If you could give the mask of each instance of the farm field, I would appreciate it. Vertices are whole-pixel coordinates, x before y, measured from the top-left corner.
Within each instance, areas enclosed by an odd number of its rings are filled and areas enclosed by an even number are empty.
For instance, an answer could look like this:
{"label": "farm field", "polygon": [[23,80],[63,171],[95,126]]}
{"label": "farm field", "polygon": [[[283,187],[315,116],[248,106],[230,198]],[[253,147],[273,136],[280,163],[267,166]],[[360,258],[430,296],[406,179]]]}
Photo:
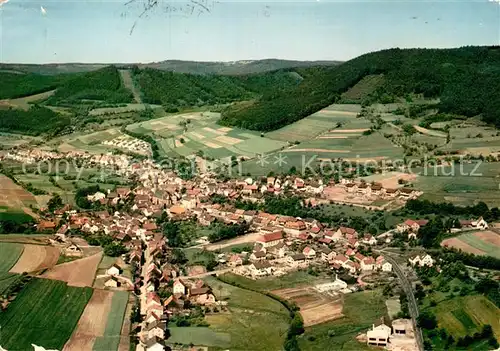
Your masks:
{"label": "farm field", "polygon": [[[206,315],[206,320],[210,324],[209,329],[219,333],[219,338],[223,338],[229,333],[231,349],[240,350],[252,350],[256,351],[265,350],[273,351],[282,349],[285,337],[289,324],[289,313],[279,302],[259,293],[239,288],[222,282],[212,277],[204,278],[209,285],[213,287],[214,293],[219,300],[228,300],[229,313],[218,313]],[[188,339],[186,343],[190,343]]]}
{"label": "farm field", "polygon": [[456,339],[467,335],[471,335],[481,330],[482,326],[486,324],[490,324],[497,339],[500,339],[500,309],[484,296],[479,295],[474,296],[456,297],[452,299],[439,302],[436,307],[431,308],[437,317],[439,327],[444,328]]}
{"label": "farm field", "polygon": [[[361,111],[361,105],[345,105],[332,105],[326,108],[300,120],[284,127],[274,131],[266,133],[266,137],[277,140],[294,142],[295,141],[305,141],[313,138],[332,129],[336,128],[337,123],[353,127],[350,129],[369,128],[369,122],[364,119],[357,118],[357,114]],[[366,127],[366,122],[368,122],[368,127]],[[358,128],[354,128],[357,124]]]}
{"label": "farm field", "polygon": [[368,75],[364,77],[357,83],[346,92],[342,94],[342,99],[353,101],[361,101],[378,88],[384,82],[384,78],[383,73],[379,75]]}
{"label": "farm field", "polygon": [[53,91],[49,91],[42,93],[15,99],[0,100],[0,107],[11,107],[25,110],[29,110],[30,104],[35,102],[44,100],[48,98],[54,94],[56,90],[51,90]]}
{"label": "farm field", "polygon": [[71,286],[82,287],[92,287],[97,269],[102,257],[102,252],[90,256],[58,265],[45,272],[42,276],[43,278],[59,280],[66,282]]}
{"label": "farm field", "polygon": [[39,245],[25,244],[24,249],[21,256],[14,266],[10,270],[11,273],[36,272],[46,269],[52,268],[57,262],[60,254],[59,249],[55,247]]}
{"label": "farm field", "polygon": [[383,294],[378,290],[367,290],[367,291],[351,293],[344,296],[343,318],[305,328],[305,333],[298,339],[301,350],[313,351],[332,350],[366,351],[373,350],[364,343],[360,343],[355,339],[358,334],[367,331],[375,321],[386,315],[387,311]]}
{"label": "farm field", "polygon": [[154,110],[162,109],[162,106],[158,105],[147,105],[139,103],[135,103],[133,104],[127,104],[124,106],[117,107],[99,108],[94,109],[88,112],[90,116],[97,116],[117,114],[121,114],[131,112],[137,112],[144,111],[148,107]]}
{"label": "farm field", "polygon": [[256,280],[251,279],[238,275],[230,273],[224,274],[223,277],[224,281],[240,286],[247,289],[270,292],[276,290],[297,287],[295,286],[305,285],[309,286],[325,282],[325,280],[302,271],[295,271],[282,276],[278,279],[272,278],[264,278]]}
{"label": "farm field", "polygon": [[342,311],[343,299],[342,293],[336,296],[332,296],[324,293],[319,293],[311,287],[305,287],[297,287],[277,290],[273,290],[272,293],[281,297],[287,300],[295,302],[300,308],[300,313],[303,318],[305,327],[312,326],[343,317]]}
{"label": "farm field", "polygon": [[477,232],[469,232],[453,238],[445,239],[441,244],[441,246],[453,247],[461,250],[465,252],[477,255],[488,255],[500,259],[500,235],[492,231],[481,231]]}
{"label": "farm field", "polygon": [[86,305],[92,294],[92,289],[69,287],[63,282],[35,278],[27,284],[5,311],[0,314],[0,324],[2,328],[2,346],[8,350],[27,350],[32,349],[31,343],[49,349],[61,349],[71,335]]}
{"label": "farm field", "polygon": [[458,164],[453,167],[432,167],[413,169],[412,172],[418,175],[414,183],[416,188],[423,191],[422,199],[426,199],[438,202],[448,201],[458,205],[470,205],[482,201],[492,207],[496,207],[500,206],[500,202],[499,181],[497,177],[500,171],[500,162],[482,162],[476,170],[476,164],[463,164],[462,170]]}
{"label": "farm field", "polygon": [[0,262],[0,273],[9,272],[16,263],[22,254],[24,249],[23,245],[12,243],[6,243],[0,242],[0,252],[2,252],[2,258]]}
{"label": "farm field", "polygon": [[16,184],[9,178],[3,175],[0,175],[0,189],[3,189],[0,193],[0,208],[8,208],[16,210],[21,210],[25,209],[29,210],[30,205],[36,206],[37,204],[36,198],[30,193],[24,189],[20,186]]}
{"label": "farm field", "polygon": [[[230,333],[216,332],[210,328],[202,327],[181,327],[169,326],[168,328],[171,336],[168,338],[167,342],[171,344],[179,343],[180,344],[187,344],[191,343],[195,345],[205,345],[224,349],[231,346],[231,338]],[[212,319],[212,316],[207,317]]]}
{"label": "farm field", "polygon": [[266,153],[286,147],[288,143],[284,141],[273,140],[266,137],[261,137],[258,132],[234,128],[222,127],[216,124],[220,114],[205,112],[192,112],[155,119],[130,125],[126,129],[135,133],[152,135],[158,140],[162,155],[168,157],[187,156],[202,152],[203,155],[217,159],[234,156],[239,157],[253,157],[259,154]]}
{"label": "farm field", "polygon": [[127,306],[129,296],[128,292],[116,291],[113,294],[105,328],[103,335],[98,337],[95,341],[93,348],[94,351],[104,351],[117,350],[121,339],[121,332]]}
{"label": "farm field", "polygon": [[106,328],[106,324],[111,307],[114,292],[96,289],[93,292],[92,296],[85,308],[71,337],[65,345],[63,350],[68,351],[91,350],[97,337],[102,337]]}

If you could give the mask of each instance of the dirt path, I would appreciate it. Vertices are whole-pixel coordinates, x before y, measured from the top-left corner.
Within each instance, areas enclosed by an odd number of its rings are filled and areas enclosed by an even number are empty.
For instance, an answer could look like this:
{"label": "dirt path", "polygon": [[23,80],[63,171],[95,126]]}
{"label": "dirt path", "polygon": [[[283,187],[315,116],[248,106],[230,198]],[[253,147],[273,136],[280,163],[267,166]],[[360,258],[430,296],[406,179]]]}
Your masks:
{"label": "dirt path", "polygon": [[42,275],[43,278],[65,281],[71,286],[84,287],[92,287],[97,269],[102,257],[102,252],[91,256],[66,263],[61,264],[54,267]]}
{"label": "dirt path", "polygon": [[38,245],[25,244],[23,253],[20,258],[14,266],[10,271],[12,273],[35,272],[44,269],[51,268],[57,263],[60,253],[59,249],[55,247]]}
{"label": "dirt path", "polygon": [[132,77],[130,70],[121,70],[118,72],[120,72],[123,84],[124,84],[125,88],[129,89],[132,93],[136,102],[138,103],[142,103],[140,92],[138,88],[135,84]]}
{"label": "dirt path", "polygon": [[71,337],[63,348],[63,351],[70,351],[91,350],[97,337],[103,336],[105,330],[109,312],[111,308],[113,293],[112,291],[100,290],[96,289],[84,310],[84,311]]}

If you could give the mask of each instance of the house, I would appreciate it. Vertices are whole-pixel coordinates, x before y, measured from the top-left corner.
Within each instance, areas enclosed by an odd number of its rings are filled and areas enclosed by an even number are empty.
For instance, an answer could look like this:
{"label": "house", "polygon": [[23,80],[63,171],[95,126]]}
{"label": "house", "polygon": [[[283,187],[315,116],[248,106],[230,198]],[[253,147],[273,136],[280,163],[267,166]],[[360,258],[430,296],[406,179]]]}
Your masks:
{"label": "house", "polygon": [[234,254],[230,256],[228,263],[229,265],[235,267],[233,266],[238,266],[243,264],[243,260],[242,259],[239,255]]}
{"label": "house", "polygon": [[376,245],[377,243],[377,239],[370,234],[366,234],[363,238],[361,242],[364,244],[369,245]]}
{"label": "house", "polygon": [[264,260],[266,257],[266,251],[264,250],[258,250],[260,251],[255,251],[250,255],[249,259],[253,261],[255,261]]}
{"label": "house", "polygon": [[404,198],[408,198],[413,196],[415,192],[415,190],[411,188],[404,187],[404,188],[399,189],[399,195]]}
{"label": "house", "polygon": [[366,257],[361,261],[360,265],[362,270],[365,271],[370,271],[374,269],[375,261],[372,257]]}
{"label": "house", "polygon": [[162,319],[157,314],[153,312],[149,312],[148,314],[147,312],[146,318],[144,320],[146,324],[155,323],[153,322],[158,322]]}
{"label": "house", "polygon": [[253,276],[261,276],[270,275],[272,272],[272,267],[270,263],[266,260],[261,260],[263,261],[254,262],[250,267],[251,272]]}
{"label": "house", "polygon": [[348,270],[351,274],[355,274],[356,272],[359,268],[359,264],[355,263],[351,261],[348,261],[344,263],[343,267]]}
{"label": "house", "polygon": [[425,266],[433,267],[434,261],[430,255],[428,254],[424,254],[418,255],[418,254],[414,256],[409,258],[409,261],[412,266],[416,266],[417,264],[422,267]]}
{"label": "house", "polygon": [[185,295],[186,293],[186,284],[180,279],[176,279],[173,284],[173,294],[176,295],[176,294]]}
{"label": "house", "polygon": [[162,321],[155,321],[153,322],[148,324],[147,323],[143,329],[142,327],[143,336],[146,336],[145,340],[146,339],[151,339],[155,337],[159,339],[165,339],[165,337],[166,323]]}
{"label": "house", "polygon": [[460,220],[459,222],[462,229],[471,229],[484,230],[488,228],[488,225],[486,221],[481,217],[477,220]]}
{"label": "house", "polygon": [[144,344],[144,349],[147,351],[161,351],[165,350],[165,346],[163,340],[160,339],[156,337],[155,337],[148,339]]}
{"label": "house", "polygon": [[56,226],[56,223],[52,221],[41,220],[37,225],[37,230],[40,231],[54,230]]}
{"label": "house", "polygon": [[119,275],[122,270],[121,269],[117,264],[113,264],[111,267],[106,270],[106,274],[108,275],[115,276]]}
{"label": "house", "polygon": [[391,329],[389,326],[385,325],[382,318],[378,323],[372,325],[372,329],[367,332],[367,344],[373,346],[380,346],[384,347],[388,345],[389,341],[389,338],[391,334]]}
{"label": "house", "polygon": [[345,256],[343,255],[338,255],[330,262],[335,263],[336,263],[342,266],[347,262],[350,260]]}
{"label": "house", "polygon": [[316,251],[310,247],[308,246],[304,248],[302,253],[303,253],[306,258],[307,259],[311,259],[315,257],[316,255]]}
{"label": "house", "polygon": [[207,292],[202,294],[196,295],[196,303],[202,305],[212,305],[216,303],[216,299],[214,295],[211,293]]}
{"label": "house", "polygon": [[289,221],[285,223],[284,228],[285,233],[286,233],[294,237],[298,236],[306,230],[306,226],[304,222],[302,221]]}
{"label": "house", "polygon": [[357,236],[358,233],[357,233],[355,229],[347,227],[340,227],[335,234],[335,237],[338,238],[343,238],[347,236],[348,235]]}
{"label": "house", "polygon": [[324,246],[320,248],[319,251],[321,255],[321,260],[326,261],[324,262],[329,262],[335,258],[336,254],[336,252],[325,246]]}
{"label": "house", "polygon": [[293,255],[287,257],[287,263],[292,267],[302,267],[307,265],[305,255],[301,253]]}
{"label": "house", "polygon": [[174,205],[168,209],[168,213],[172,216],[176,216],[183,215],[186,211],[186,209],[184,207],[176,205]]}
{"label": "house", "polygon": [[117,288],[121,286],[121,284],[115,276],[113,276],[108,280],[106,281],[104,285],[107,287]]}
{"label": "house", "polygon": [[262,235],[262,236],[255,242],[261,244],[264,248],[274,246],[284,241],[283,234],[284,233],[280,230],[274,232]]}
{"label": "house", "polygon": [[406,232],[411,232],[416,233],[421,228],[419,227],[425,226],[428,222],[429,221],[424,219],[418,220],[407,219],[406,221],[398,225],[397,224],[396,230],[401,233]]}
{"label": "house", "polygon": [[413,328],[411,320],[407,319],[397,319],[392,321],[392,327],[394,336],[395,335],[402,335],[413,334]]}

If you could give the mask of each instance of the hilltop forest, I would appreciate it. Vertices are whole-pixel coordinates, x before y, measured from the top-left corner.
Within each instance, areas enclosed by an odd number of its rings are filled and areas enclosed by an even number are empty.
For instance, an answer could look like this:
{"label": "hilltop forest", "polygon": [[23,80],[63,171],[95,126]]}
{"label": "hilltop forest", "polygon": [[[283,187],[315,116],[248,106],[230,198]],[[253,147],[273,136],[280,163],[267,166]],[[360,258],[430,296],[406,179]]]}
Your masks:
{"label": "hilltop forest", "polygon": [[[346,92],[361,81],[370,82],[361,99],[349,101],[366,105],[377,102],[390,103],[415,93],[430,98],[438,98],[440,102],[437,106],[440,112],[462,115],[469,117],[481,115],[485,121],[500,128],[500,47],[465,47],[456,49],[392,49],[366,54],[338,65],[305,66],[251,74],[227,75],[206,74],[202,75],[163,71],[151,68],[131,67],[134,84],[139,88],[143,102],[162,105],[167,113],[193,107],[223,105],[220,123],[225,126],[235,126],[262,131],[270,131],[283,127],[336,102],[346,102]],[[92,108],[125,104],[133,101],[132,92],[124,86],[118,68],[113,65],[92,71],[84,72],[44,75],[19,71],[0,70],[0,99],[13,99],[55,90],[53,94],[36,103],[36,107],[20,110],[7,103],[0,102],[0,130],[27,134],[56,133],[72,123],[72,118],[89,118],[85,112]],[[69,108],[69,114],[63,117],[57,109],[48,110],[49,105]]]}

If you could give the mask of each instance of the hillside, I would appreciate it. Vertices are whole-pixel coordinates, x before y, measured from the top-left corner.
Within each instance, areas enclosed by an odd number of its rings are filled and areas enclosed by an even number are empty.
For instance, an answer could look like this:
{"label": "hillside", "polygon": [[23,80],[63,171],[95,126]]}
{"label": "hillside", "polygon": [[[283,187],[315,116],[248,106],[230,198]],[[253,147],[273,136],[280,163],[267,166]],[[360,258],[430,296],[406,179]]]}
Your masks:
{"label": "hillside", "polygon": [[500,126],[500,47],[464,47],[456,49],[392,49],[366,54],[337,66],[304,68],[296,70],[304,79],[300,85],[274,94],[264,96],[253,104],[231,106],[223,112],[221,123],[225,125],[238,126],[256,130],[268,131],[276,129],[300,119],[339,100],[342,95],[368,75],[383,75],[383,79],[379,79],[376,84],[372,84],[373,92],[362,92],[367,95],[363,103],[383,102],[387,103],[412,93],[418,93],[430,98],[440,98],[439,111],[458,114],[470,117],[482,114],[484,121]]}
{"label": "hillside", "polygon": [[[320,65],[335,65],[340,63],[340,61],[302,61],[271,59],[265,59],[263,60],[235,61],[231,62],[203,62],[193,61],[171,60],[141,64],[136,64],[114,63],[114,65],[119,67],[130,68],[136,65],[141,69],[150,68],[166,71],[171,71],[179,73],[202,74],[239,75],[245,74],[260,73],[282,69],[300,67],[306,67]],[[93,63],[62,63],[60,64],[0,64],[0,70],[19,72],[25,72],[46,75],[52,75],[68,73],[77,73],[88,72],[103,69],[111,64]]]}
{"label": "hillside", "polygon": [[148,68],[143,70],[134,69],[134,78],[140,87],[142,92],[144,101],[151,104],[161,104],[167,106],[178,107],[225,103],[236,101],[254,99],[267,92],[291,88],[297,86],[302,78],[292,72],[283,71],[269,72],[260,74],[241,76],[202,75],[168,72]]}

